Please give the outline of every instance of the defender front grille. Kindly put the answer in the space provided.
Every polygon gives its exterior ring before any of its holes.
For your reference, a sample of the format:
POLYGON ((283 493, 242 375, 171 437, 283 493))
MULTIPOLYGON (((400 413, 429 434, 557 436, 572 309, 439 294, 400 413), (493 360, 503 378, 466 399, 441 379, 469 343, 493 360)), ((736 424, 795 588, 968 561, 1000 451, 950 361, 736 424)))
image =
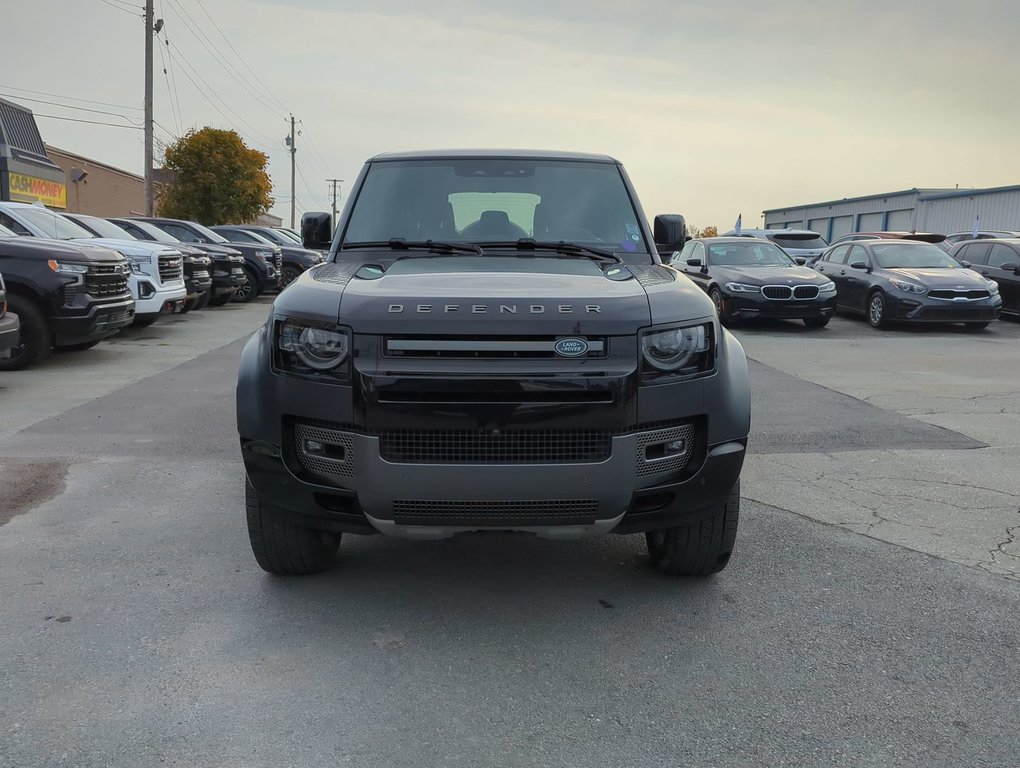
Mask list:
POLYGON ((483 431, 457 430, 398 430, 385 432, 380 435, 380 454, 384 460, 394 463, 480 464, 565 463, 598 463, 609 459, 612 449, 612 434, 607 430, 505 430, 483 431))
POLYGON ((162 282, 172 281, 181 279, 183 272, 182 260, 180 256, 159 256, 159 277, 162 282))
POLYGON ((599 504, 596 499, 538 500, 416 500, 398 499, 393 501, 392 508, 394 523, 408 525, 482 526, 487 527, 561 524, 566 525, 584 525, 594 523, 598 516, 599 504))
POLYGON ((607 342, 605 338, 548 336, 483 336, 451 335, 430 337, 398 336, 386 337, 384 341, 384 356, 389 357, 412 358, 482 358, 487 359, 500 358, 523 359, 586 359, 607 357, 607 342), (586 346, 584 353, 567 355, 557 352, 557 342, 564 338, 581 339, 586 346))

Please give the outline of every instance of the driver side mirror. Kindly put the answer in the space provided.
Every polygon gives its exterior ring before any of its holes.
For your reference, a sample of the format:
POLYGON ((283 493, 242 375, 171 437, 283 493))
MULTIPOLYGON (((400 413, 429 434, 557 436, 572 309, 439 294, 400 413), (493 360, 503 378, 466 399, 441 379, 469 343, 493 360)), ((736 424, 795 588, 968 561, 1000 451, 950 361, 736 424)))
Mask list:
POLYGON ((961 264, 963 268, 968 269, 972 267, 972 263, 968 261, 964 260, 961 260, 960 263, 961 264))
POLYGON ((870 271, 870 267, 868 263, 862 261, 858 261, 848 265, 853 269, 857 270, 870 271))
POLYGON ((1002 264, 1000 268, 1006 271, 1011 271, 1016 275, 1020 276, 1020 264, 1014 263, 1002 264))
POLYGON ((673 252, 681 250, 686 242, 686 226, 684 216, 677 214, 670 215, 659 215, 654 218, 653 235, 657 250, 660 256, 667 256, 673 252))
POLYGON ((307 249, 318 250, 326 250, 330 249, 333 233, 332 214, 324 212, 309 212, 302 215, 301 223, 301 235, 303 247, 307 249))

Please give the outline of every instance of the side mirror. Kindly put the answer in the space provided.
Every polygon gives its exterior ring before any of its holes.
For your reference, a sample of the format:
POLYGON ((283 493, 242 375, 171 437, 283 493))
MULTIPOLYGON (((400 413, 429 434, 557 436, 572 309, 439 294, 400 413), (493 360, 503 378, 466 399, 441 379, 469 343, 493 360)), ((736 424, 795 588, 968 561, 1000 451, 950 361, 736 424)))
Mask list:
POLYGON ((1011 271, 1015 274, 1020 275, 1020 264, 1009 263, 1001 265, 1001 269, 1007 271, 1011 271))
POLYGON ((687 240, 685 219, 682 215, 673 214, 671 215, 659 215, 654 218, 653 233, 657 250, 660 255, 667 255, 682 249, 687 240))
POLYGON ((318 250, 328 250, 331 244, 333 233, 333 224, 331 214, 326 212, 311 212, 303 214, 301 221, 301 235, 303 247, 307 249, 318 250))
POLYGON ((849 265, 852 269, 868 271, 870 269, 869 265, 865 262, 858 261, 853 263, 849 265))
POLYGON ((799 265, 802 266, 806 265, 807 261, 808 260, 804 257, 795 257, 794 262, 799 265))
POLYGON ((963 267, 964 268, 968 269, 972 267, 972 263, 968 261, 964 260, 960 261, 960 263, 963 267))
POLYGON ((692 267, 699 268, 703 267, 703 263, 701 259, 695 258, 690 258, 686 260, 687 266, 692 267))

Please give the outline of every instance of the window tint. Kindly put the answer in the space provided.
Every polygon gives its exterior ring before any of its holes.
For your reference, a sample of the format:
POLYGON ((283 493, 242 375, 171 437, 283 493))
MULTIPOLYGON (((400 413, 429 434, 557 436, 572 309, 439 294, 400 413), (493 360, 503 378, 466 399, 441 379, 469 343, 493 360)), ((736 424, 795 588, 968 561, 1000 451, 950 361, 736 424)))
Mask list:
POLYGON ((1009 246, 1002 244, 994 244, 992 248, 987 262, 988 266, 995 267, 1001 267, 1006 264, 1011 264, 1015 265, 1020 262, 1020 255, 1009 246))
POLYGON ((964 246, 957 258, 961 260, 966 260, 976 264, 987 264, 988 256, 991 247, 989 243, 972 243, 964 246))
POLYGON ((672 263, 681 267, 686 265, 686 260, 693 257, 690 255, 694 252, 695 241, 688 241, 684 246, 672 263))
POLYGON ((168 223, 161 223, 156 225, 174 237, 183 242, 192 243, 199 242, 199 237, 189 229, 179 225, 168 223))
POLYGON ((835 248, 827 255, 826 260, 833 263, 846 264, 850 245, 842 245, 835 248))
POLYGON ((702 264, 706 264, 706 254, 704 244, 700 242, 696 243, 692 258, 696 258, 701 260, 702 264))
POLYGON ((776 244, 783 248, 804 249, 817 249, 824 248, 828 245, 822 237, 814 236, 807 237, 803 236, 779 235, 770 235, 769 239, 776 244))
POLYGON ((865 248, 859 245, 851 246, 847 261, 848 264, 853 264, 858 262, 862 262, 870 265, 871 260, 869 255, 865 248))
POLYGON ((31 234, 29 230, 6 214, 0 212, 0 224, 15 232, 16 234, 24 236, 31 234))
POLYGON ((768 241, 760 240, 754 240, 745 243, 723 242, 711 242, 707 245, 710 264, 717 265, 748 266, 789 266, 794 263, 790 257, 779 248, 768 241))

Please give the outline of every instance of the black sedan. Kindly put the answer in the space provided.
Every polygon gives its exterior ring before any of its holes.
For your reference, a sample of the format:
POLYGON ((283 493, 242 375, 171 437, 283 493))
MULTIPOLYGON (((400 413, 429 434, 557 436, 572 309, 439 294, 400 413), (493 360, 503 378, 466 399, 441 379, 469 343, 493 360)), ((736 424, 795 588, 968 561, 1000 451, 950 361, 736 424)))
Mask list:
POLYGON ((918 241, 875 240, 839 244, 828 249, 814 267, 837 284, 839 308, 865 315, 870 325, 878 329, 896 321, 951 323, 963 323, 970 329, 982 329, 999 316, 1002 302, 996 283, 967 268, 935 245, 918 241))
POLYGON ((834 283, 803 264, 803 259, 796 260, 768 240, 738 237, 698 238, 690 240, 671 262, 671 266, 681 271, 709 294, 715 304, 722 322, 754 318, 801 319, 807 327, 825 327, 835 310, 836 290, 834 283))
POLYGON ((972 242, 959 242, 950 254, 955 258, 981 274, 997 283, 1002 301, 1002 312, 1020 316, 1020 238, 1006 238, 1002 239, 984 239, 972 242))

